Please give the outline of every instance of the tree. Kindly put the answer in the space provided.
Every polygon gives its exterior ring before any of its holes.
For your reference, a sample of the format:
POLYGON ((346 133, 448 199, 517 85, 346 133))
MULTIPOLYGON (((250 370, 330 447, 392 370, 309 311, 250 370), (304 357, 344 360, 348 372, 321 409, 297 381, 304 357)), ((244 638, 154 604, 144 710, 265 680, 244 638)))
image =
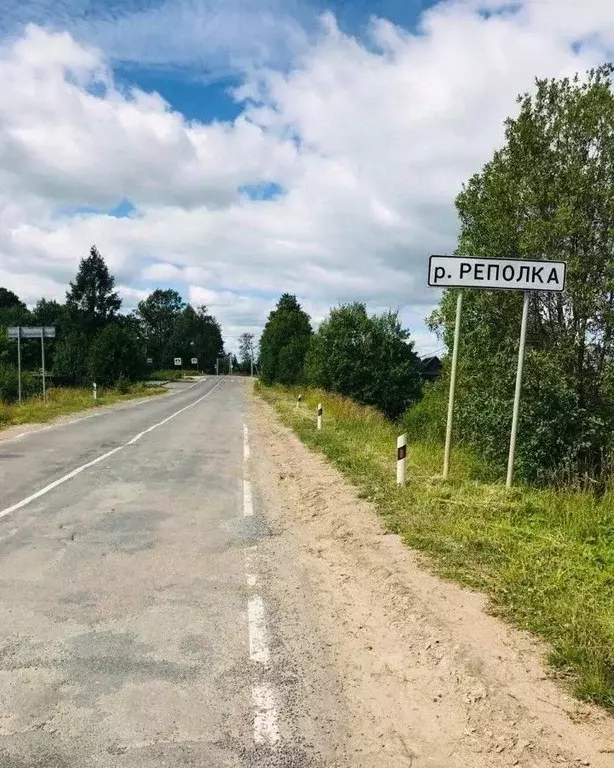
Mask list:
POLYGON ((103 328, 118 315, 121 305, 121 300, 118 294, 114 291, 115 279, 110 273, 104 260, 94 244, 90 250, 89 256, 81 260, 75 280, 71 283, 66 295, 66 305, 72 317, 74 323, 85 335, 90 341, 103 328))
POLYGON ((307 379, 312 385, 348 396, 362 403, 375 406, 391 418, 397 419, 408 405, 420 397, 419 361, 413 350, 413 343, 409 341, 409 332, 401 327, 397 312, 389 312, 369 317, 363 303, 352 303, 333 309, 313 337, 305 365, 307 379))
POLYGON ((172 289, 156 289, 144 300, 139 302, 136 314, 141 324, 144 337, 146 341, 148 355, 152 357, 154 367, 159 368, 167 367, 172 362, 164 356, 169 354, 168 348, 177 321, 186 306, 178 292, 172 289))
MULTIPOLYGON (((487 165, 466 184, 456 201, 461 226, 458 254, 562 260, 567 262, 567 287, 564 294, 533 293, 531 297, 527 350, 517 453, 518 474, 526 480, 544 481, 601 477, 613 455, 614 413, 614 99, 611 79, 612 65, 590 71, 586 79, 537 80, 535 93, 522 95, 518 117, 506 121, 505 144, 487 165)), ((502 471, 508 449, 522 296, 518 293, 467 291, 464 304, 462 346, 459 354, 458 436, 476 446, 481 454, 502 471)), ((454 320, 455 292, 447 292, 431 322, 450 346, 454 320)))
POLYGON ((10 290, 0 286, 0 310, 16 308, 26 309, 26 305, 22 302, 16 294, 10 290))
POLYGON ((240 368, 243 373, 251 373, 252 363, 254 359, 253 344, 254 334, 250 333, 243 333, 239 338, 239 350, 240 368))
POLYGON ((175 320, 171 336, 164 351, 164 359, 171 361, 175 357, 181 357, 187 364, 194 357, 198 359, 198 366, 200 370, 211 373, 215 372, 215 364, 217 357, 223 355, 223 343, 221 331, 219 324, 215 318, 209 314, 206 307, 202 306, 195 310, 191 305, 187 305, 175 320))
POLYGON ((134 327, 129 323, 123 321, 110 324, 98 333, 92 345, 88 357, 88 372, 90 379, 98 384, 107 386, 115 384, 121 379, 126 379, 133 382, 144 376, 146 368, 146 361, 144 351, 134 333, 134 327))
POLYGON ((260 366, 262 382, 269 384, 275 382, 290 385, 302 381, 304 363, 312 333, 310 318, 302 309, 295 296, 287 293, 281 296, 274 310, 270 313, 260 340, 260 366))
POLYGON ((85 382, 87 375, 87 366, 88 344, 83 334, 73 329, 57 340, 54 353, 53 373, 59 383, 66 385, 79 385, 85 382))

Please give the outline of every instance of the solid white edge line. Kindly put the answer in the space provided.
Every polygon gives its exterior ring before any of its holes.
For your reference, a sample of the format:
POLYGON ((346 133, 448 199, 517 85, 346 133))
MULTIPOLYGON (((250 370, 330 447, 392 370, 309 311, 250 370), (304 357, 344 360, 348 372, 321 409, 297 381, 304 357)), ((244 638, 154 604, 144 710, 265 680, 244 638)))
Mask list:
POLYGON ((253 502, 251 484, 249 480, 243 480, 243 509, 245 517, 249 517, 253 516, 253 502))
POLYGON ((250 660, 263 664, 268 664, 270 660, 270 653, 267 640, 267 635, 264 604, 262 598, 257 595, 249 599, 248 604, 248 623, 249 645, 250 660))
POLYGON ((135 443, 139 440, 146 434, 163 425, 178 415, 199 403, 211 394, 223 382, 219 382, 209 391, 195 401, 173 413, 168 417, 138 434, 127 442, 97 457, 91 461, 84 464, 61 477, 24 499, 0 511, 0 518, 4 517, 36 500, 65 482, 73 478, 86 469, 95 465, 116 453, 126 447, 135 443))
POLYGON ((280 739, 278 724, 278 717, 275 702, 275 696, 273 688, 269 685, 265 684, 254 685, 252 689, 252 701, 255 712, 254 721, 254 739, 257 744, 267 744, 274 745, 278 743, 280 739))

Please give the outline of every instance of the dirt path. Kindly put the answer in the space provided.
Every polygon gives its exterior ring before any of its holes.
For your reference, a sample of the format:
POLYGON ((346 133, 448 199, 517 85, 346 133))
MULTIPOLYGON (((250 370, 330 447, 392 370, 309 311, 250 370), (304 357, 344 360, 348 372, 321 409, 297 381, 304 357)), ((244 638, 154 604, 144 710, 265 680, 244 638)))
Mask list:
POLYGON ((252 455, 254 480, 269 517, 291 542, 297 570, 308 574, 311 599, 318 607, 318 632, 330 642, 347 712, 343 718, 350 724, 338 753, 346 758, 335 765, 393 768, 400 766, 449 768, 579 766, 614 767, 614 720, 598 710, 576 702, 550 680, 541 660, 543 649, 530 638, 485 613, 485 598, 436 578, 420 565, 420 557, 383 529, 372 505, 358 498, 353 488, 323 458, 309 452, 262 400, 252 400, 250 422, 255 449, 252 455))

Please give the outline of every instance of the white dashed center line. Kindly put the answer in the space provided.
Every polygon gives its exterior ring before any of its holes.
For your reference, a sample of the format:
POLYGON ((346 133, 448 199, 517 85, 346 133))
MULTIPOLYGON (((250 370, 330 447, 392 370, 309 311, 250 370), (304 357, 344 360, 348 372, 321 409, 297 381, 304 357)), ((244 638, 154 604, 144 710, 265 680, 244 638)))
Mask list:
MULTIPOLYGON (((266 744, 273 747, 280 741, 278 710, 276 704, 277 696, 274 686, 263 678, 267 673, 271 658, 268 639, 265 604, 261 596, 255 592, 249 597, 247 609, 250 660, 257 665, 256 678, 251 690, 254 715, 253 727, 255 743, 259 745, 266 744)), ((250 517, 254 514, 251 482, 247 479, 248 465, 250 455, 248 427, 244 424, 243 431, 244 456, 243 511, 245 517, 250 517)), ((246 578, 249 589, 254 591, 258 585, 258 570, 256 560, 256 547, 252 547, 246 552, 245 561, 246 578)))

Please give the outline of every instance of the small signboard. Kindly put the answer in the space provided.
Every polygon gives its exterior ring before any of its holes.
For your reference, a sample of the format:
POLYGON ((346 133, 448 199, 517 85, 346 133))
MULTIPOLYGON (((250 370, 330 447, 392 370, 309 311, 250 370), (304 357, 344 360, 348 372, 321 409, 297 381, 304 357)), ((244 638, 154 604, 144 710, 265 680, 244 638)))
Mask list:
POLYGON ((434 255, 430 257, 428 281, 429 286, 436 287, 477 288, 493 290, 524 290, 559 292, 564 291, 566 274, 566 262, 520 259, 516 260, 504 259, 443 256, 434 255))
POLYGON ((194 358, 191 358, 191 364, 193 365, 197 365, 198 363, 198 359, 196 357, 192 357, 194 358))
POLYGON ((151 365, 152 363, 153 365, 153 358, 149 357, 147 357, 146 360, 147 364, 151 365))
POLYGON ((56 330, 54 326, 38 327, 8 327, 8 338, 18 339, 17 338, 25 339, 34 338, 38 339, 43 338, 55 338, 56 334, 56 330))
POLYGON ((178 357, 174 358, 174 365, 177 366, 181 366, 182 364, 182 358, 178 357))

